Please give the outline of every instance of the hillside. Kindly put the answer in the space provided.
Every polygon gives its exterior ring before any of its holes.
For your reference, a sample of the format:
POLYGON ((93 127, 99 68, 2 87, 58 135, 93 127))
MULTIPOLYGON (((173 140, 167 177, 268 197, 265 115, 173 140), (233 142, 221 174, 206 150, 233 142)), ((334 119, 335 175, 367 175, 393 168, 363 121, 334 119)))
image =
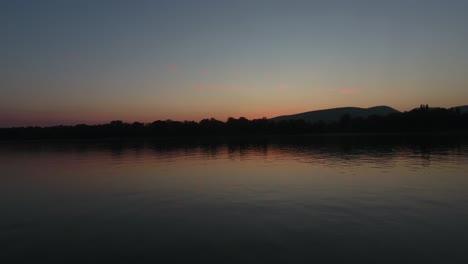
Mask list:
POLYGON ((348 107, 344 107, 328 109, 319 110, 301 113, 289 115, 280 116, 270 119, 274 121, 291 120, 304 120, 308 122, 314 123, 319 121, 330 122, 339 121, 343 115, 348 114, 353 118, 358 117, 365 118, 372 115, 385 116, 394 113, 398 113, 400 112, 388 106, 377 106, 368 108, 348 107))
POLYGON ((453 108, 457 108, 459 109, 461 114, 463 114, 468 113, 468 105, 463 105, 465 106, 458 106, 453 108))

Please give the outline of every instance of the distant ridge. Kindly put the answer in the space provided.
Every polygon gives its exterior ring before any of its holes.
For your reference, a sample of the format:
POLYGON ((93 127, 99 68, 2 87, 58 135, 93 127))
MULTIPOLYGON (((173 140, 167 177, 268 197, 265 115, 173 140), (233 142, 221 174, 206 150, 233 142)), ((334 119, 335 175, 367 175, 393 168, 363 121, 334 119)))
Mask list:
POLYGON ((270 119, 263 118, 249 120, 243 117, 237 119, 231 117, 225 122, 213 118, 204 119, 199 122, 189 121, 157 120, 151 123, 127 123, 117 119, 106 124, 92 125, 81 124, 72 126, 32 127, 0 128, 0 144, 2 140, 57 139, 69 139, 154 138, 169 139, 175 137, 185 137, 193 139, 195 137, 230 136, 255 137, 263 135, 297 135, 335 133, 408 133, 421 132, 426 133, 441 132, 468 135, 468 106, 446 108, 421 105, 410 111, 400 112, 388 106, 379 106, 368 108, 346 107, 307 112, 294 115, 282 116, 270 119), (283 122, 276 122, 282 120, 290 120, 283 122), (348 118, 343 118, 346 114, 348 118))
POLYGON ((461 114, 463 114, 468 113, 468 105, 463 105, 465 106, 460 106, 454 107, 452 108, 457 108, 459 109, 461 114))
POLYGON ((377 106, 368 108, 350 107, 344 107, 312 111, 301 113, 289 115, 285 115, 271 118, 272 121, 295 120, 302 120, 313 123, 323 121, 327 123, 330 122, 339 121, 342 116, 346 114, 353 118, 360 117, 365 118, 371 116, 371 115, 384 116, 394 113, 399 113, 399 111, 391 107, 387 106, 377 106))

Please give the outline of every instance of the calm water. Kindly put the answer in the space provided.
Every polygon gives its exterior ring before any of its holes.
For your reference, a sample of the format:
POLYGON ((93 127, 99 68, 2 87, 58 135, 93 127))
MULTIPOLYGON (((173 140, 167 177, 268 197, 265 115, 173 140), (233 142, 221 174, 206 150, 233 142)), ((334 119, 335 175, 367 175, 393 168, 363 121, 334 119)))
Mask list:
POLYGON ((0 263, 26 262, 31 263, 172 263, 176 262, 227 263, 350 263, 468 263, 468 141, 458 138, 440 139, 362 136, 358 137, 335 137, 223 142, 215 143, 166 143, 146 141, 130 142, 117 141, 60 143, 42 142, 0 143, 0 263))

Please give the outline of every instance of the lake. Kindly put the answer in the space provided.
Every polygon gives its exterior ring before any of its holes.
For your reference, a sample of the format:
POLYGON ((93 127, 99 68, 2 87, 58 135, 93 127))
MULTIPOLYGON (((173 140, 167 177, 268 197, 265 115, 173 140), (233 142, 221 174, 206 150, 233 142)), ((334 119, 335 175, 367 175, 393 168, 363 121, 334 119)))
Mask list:
POLYGON ((461 136, 442 136, 362 135, 358 136, 325 136, 269 138, 250 140, 239 139, 195 140, 118 140, 61 142, 48 141, 0 142, 0 263, 277 263, 468 263, 468 140, 461 136))

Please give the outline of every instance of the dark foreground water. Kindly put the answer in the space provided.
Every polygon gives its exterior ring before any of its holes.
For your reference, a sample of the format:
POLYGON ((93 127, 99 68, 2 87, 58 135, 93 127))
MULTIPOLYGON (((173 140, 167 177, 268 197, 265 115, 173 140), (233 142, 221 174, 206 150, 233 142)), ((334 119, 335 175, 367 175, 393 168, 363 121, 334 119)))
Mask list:
POLYGON ((322 137, 207 143, 171 143, 144 141, 64 142, 42 142, 0 143, 0 263, 290 263, 468 263, 468 143, 463 138, 379 137, 362 136, 358 137, 322 137))

